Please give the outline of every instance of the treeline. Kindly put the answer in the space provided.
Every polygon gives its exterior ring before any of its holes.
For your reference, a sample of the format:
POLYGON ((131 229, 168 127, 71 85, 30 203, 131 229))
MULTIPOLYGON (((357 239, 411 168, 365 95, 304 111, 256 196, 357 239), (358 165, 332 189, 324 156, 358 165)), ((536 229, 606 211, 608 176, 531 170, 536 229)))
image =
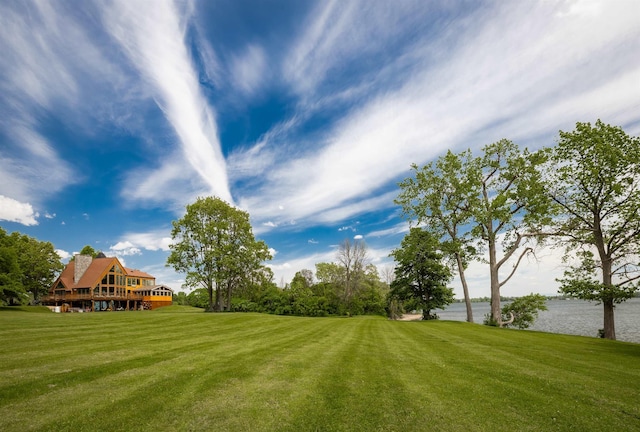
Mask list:
POLYGON ((166 263, 179 272, 186 273, 185 286, 194 290, 188 295, 179 294, 176 298, 176 303, 186 303, 212 311, 248 311, 290 315, 320 316, 340 315, 385 314, 387 286, 380 281, 376 267, 368 264, 366 245, 360 239, 353 242, 346 240, 339 246, 336 255, 336 263, 317 263, 315 276, 311 270, 300 270, 288 285, 281 290, 274 284, 272 270, 264 264, 272 257, 266 244, 254 237, 247 213, 216 197, 204 197, 187 206, 185 216, 173 223, 171 251, 166 263))
POLYGON ((37 303, 42 295, 47 293, 50 286, 57 275, 64 267, 51 242, 43 242, 29 236, 15 232, 8 234, 4 229, 0 228, 0 305, 19 305, 31 303, 37 303))
MULTIPOLYGON (((272 282, 248 285, 237 289, 231 299, 229 311, 240 312, 257 312, 274 314, 319 317, 327 316, 382 315, 387 314, 387 295, 390 287, 380 279, 377 268, 373 264, 349 269, 339 263, 317 263, 315 274, 307 269, 297 272, 291 282, 281 289, 272 282)), ((174 303, 184 305, 189 305, 207 309, 209 305, 209 294, 206 288, 198 288, 187 294, 181 291, 174 296, 174 303)), ((354 245, 347 240, 339 249, 343 251, 346 244, 353 249, 354 245)), ((364 243, 358 242, 356 248, 365 248, 364 243)))

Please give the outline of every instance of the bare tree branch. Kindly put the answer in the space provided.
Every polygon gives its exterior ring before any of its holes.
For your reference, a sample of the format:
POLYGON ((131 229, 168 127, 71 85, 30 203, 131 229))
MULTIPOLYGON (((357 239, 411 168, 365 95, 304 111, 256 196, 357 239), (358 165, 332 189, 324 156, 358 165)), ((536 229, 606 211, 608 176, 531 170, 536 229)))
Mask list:
POLYGON ((500 287, 501 287, 508 282, 510 278, 514 275, 520 263, 524 256, 528 254, 533 252, 533 248, 529 247, 526 247, 520 255, 518 259, 511 272, 505 280, 499 283, 500 287))

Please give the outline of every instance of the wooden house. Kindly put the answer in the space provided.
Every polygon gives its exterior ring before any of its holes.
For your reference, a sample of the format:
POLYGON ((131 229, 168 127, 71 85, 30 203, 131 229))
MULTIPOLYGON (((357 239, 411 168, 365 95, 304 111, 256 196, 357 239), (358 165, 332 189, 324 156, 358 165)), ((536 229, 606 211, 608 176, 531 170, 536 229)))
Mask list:
POLYGON ((43 298, 43 304, 51 306, 60 306, 71 310, 94 311, 154 309, 172 304, 173 290, 165 285, 157 285, 153 276, 141 271, 124 267, 116 257, 107 257, 101 253, 95 258, 85 255, 77 255, 66 267, 50 288, 48 295, 43 298))

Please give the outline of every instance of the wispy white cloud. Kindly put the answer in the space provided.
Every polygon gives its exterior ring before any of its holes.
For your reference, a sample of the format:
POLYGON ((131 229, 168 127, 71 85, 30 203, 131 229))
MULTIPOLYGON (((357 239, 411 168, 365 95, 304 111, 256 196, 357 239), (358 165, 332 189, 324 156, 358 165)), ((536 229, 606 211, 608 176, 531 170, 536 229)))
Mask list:
POLYGON ((405 234, 409 232, 409 224, 403 221, 389 228, 382 229, 380 230, 372 231, 367 234, 367 237, 371 238, 382 237, 395 236, 401 234, 405 234))
POLYGON ((93 133, 101 114, 106 112, 104 102, 111 94, 107 88, 120 86, 125 74, 106 57, 107 49, 97 42, 101 31, 92 28, 90 32, 79 17, 93 8, 89 3, 76 4, 41 2, 3 2, 0 6, 0 61, 0 88, 4 102, 0 116, 0 128, 5 137, 0 155, 0 193, 31 202, 36 206, 70 185, 82 180, 82 174, 63 158, 44 134, 43 119, 48 118, 44 113, 53 112, 77 134, 93 133))
MULTIPOLYGON (((202 192, 218 196, 227 201, 231 201, 224 158, 221 151, 216 122, 213 110, 208 104, 202 93, 190 54, 185 44, 185 30, 191 13, 190 4, 183 4, 181 10, 176 3, 166 0, 152 3, 121 1, 110 4, 103 9, 107 29, 114 39, 120 43, 130 60, 140 72, 143 79, 152 90, 155 100, 173 127, 182 149, 182 159, 188 162, 187 166, 197 174, 206 187, 202 192)), ((148 197, 159 199, 157 195, 148 197)), ((160 192, 155 188, 153 192, 160 192)))
MULTIPOLYGON (((290 138, 291 131, 301 124, 301 119, 295 115, 290 118, 274 125, 265 133, 261 136, 255 144, 249 147, 235 147, 227 157, 227 164, 229 175, 232 181, 241 181, 245 182, 249 180, 259 183, 261 182, 265 174, 281 161, 289 159, 292 151, 291 147, 290 138)), ((281 204, 276 208, 284 209, 281 204)))
POLYGON ((28 226, 39 224, 36 218, 40 215, 36 212, 35 212, 32 205, 28 203, 25 203, 0 195, 0 220, 3 220, 11 222, 16 222, 28 226))
POLYGON ((267 56, 263 48, 256 44, 249 44, 241 54, 232 56, 229 68, 229 73, 234 87, 238 89, 247 96, 250 96, 260 89, 262 84, 270 78, 268 67, 267 56))
POLYGON ((75 172, 53 149, 48 141, 34 130, 35 125, 28 126, 16 120, 6 132, 10 140, 9 146, 14 147, 11 155, 7 154, 10 148, 0 149, 0 193, 32 202, 37 206, 45 199, 82 178, 80 174, 75 177, 75 172))
POLYGON ((170 152, 171 156, 158 161, 158 166, 142 167, 127 173, 121 195, 130 206, 143 206, 148 203, 162 205, 177 213, 183 212, 185 203, 193 202, 199 196, 206 194, 202 192, 206 189, 199 177, 194 177, 189 169, 184 168, 189 164, 184 159, 181 152, 170 152))
MULTIPOLYGON (((326 81, 335 81, 332 76, 343 74, 346 70, 358 70, 361 74, 368 69, 353 59, 362 59, 374 53, 384 52, 408 29, 423 26, 430 11, 434 13, 432 5, 425 6, 424 2, 414 1, 405 1, 391 5, 361 1, 334 1, 320 2, 301 26, 301 35, 294 43, 289 55, 283 66, 284 75, 295 90, 305 98, 315 93, 316 89, 326 81)), ((375 68, 381 67, 376 63, 375 68)))
MULTIPOLYGON (((597 116, 616 124, 626 121, 637 111, 640 90, 637 85, 640 68, 640 15, 634 2, 616 2, 593 14, 557 14, 563 8, 553 3, 501 3, 490 9, 480 9, 468 20, 460 20, 442 39, 432 33, 422 39, 428 50, 414 44, 415 51, 395 61, 405 62, 411 58, 410 74, 401 86, 393 88, 381 84, 366 103, 352 110, 327 129, 321 140, 316 142, 321 148, 313 153, 293 158, 265 172, 263 187, 242 196, 241 203, 257 219, 277 220, 288 217, 307 223, 331 223, 377 208, 392 207, 393 192, 380 192, 384 186, 409 174, 410 163, 426 163, 450 148, 478 147, 505 137, 515 139, 536 137, 535 146, 551 144, 559 128, 572 129, 576 121, 588 121, 597 116), (276 211, 274 202, 283 203, 287 214, 276 211)), ((350 4, 324 3, 287 63, 293 80, 312 80, 299 86, 312 97, 312 89, 332 67, 350 68, 349 61, 340 57, 345 52, 354 53, 354 61, 363 60, 358 51, 364 30, 357 27, 366 12, 352 10, 350 4), (362 32, 352 38, 344 37, 352 31, 362 32), (329 53, 339 59, 333 63, 329 53)))
POLYGON ((210 42, 203 36, 206 32, 202 22, 197 19, 192 22, 195 36, 194 38, 197 42, 193 53, 197 60, 200 66, 199 70, 201 74, 200 79, 205 83, 219 88, 223 86, 223 65, 216 52, 212 47, 210 42))
MULTIPOLYGON (((0 7, 0 35, 0 44, 3 54, 0 64, 3 72, 3 90, 8 90, 10 96, 15 96, 18 91, 30 100, 42 107, 50 107, 54 100, 67 100, 75 98, 78 92, 78 87, 69 63, 70 56, 67 50, 71 47, 64 43, 63 32, 79 35, 78 28, 58 14, 50 3, 45 2, 35 3, 24 3, 20 6, 3 3, 0 7)), ((17 97, 14 104, 20 104, 17 97)))

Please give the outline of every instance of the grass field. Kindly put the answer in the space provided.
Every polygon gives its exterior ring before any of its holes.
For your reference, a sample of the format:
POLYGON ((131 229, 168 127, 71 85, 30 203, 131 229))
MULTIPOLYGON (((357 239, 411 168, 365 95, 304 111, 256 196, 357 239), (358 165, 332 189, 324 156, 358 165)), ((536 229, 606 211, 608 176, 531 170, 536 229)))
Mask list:
POLYGON ((338 318, 309 318, 248 314, 206 314, 197 309, 176 306, 151 312, 126 312, 75 314, 29 313, 0 310, 0 431, 213 431, 598 431, 640 430, 640 345, 589 338, 493 328, 459 322, 394 322, 378 317, 338 318))

